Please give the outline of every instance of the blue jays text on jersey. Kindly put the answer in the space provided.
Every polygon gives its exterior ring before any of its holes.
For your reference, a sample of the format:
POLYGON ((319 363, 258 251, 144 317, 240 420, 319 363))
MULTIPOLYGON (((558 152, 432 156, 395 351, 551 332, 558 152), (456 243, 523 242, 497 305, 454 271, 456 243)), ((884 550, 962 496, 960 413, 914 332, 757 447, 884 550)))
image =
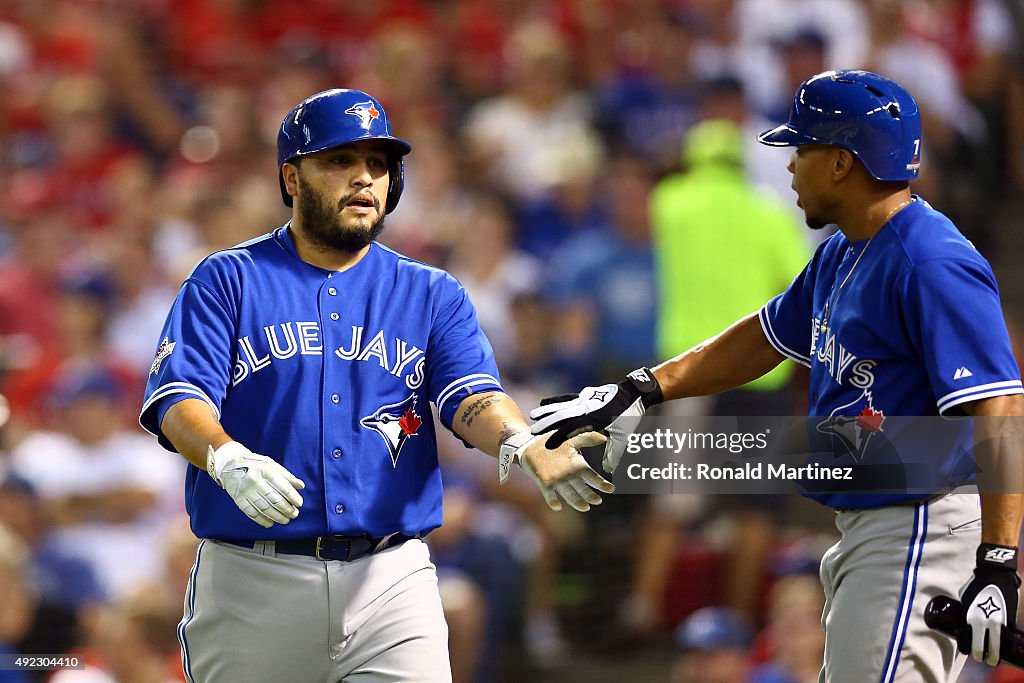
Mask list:
MULTIPOLYGON (((250 339, 251 335, 246 335, 237 340, 239 357, 234 366, 232 385, 236 385, 274 362, 287 360, 299 354, 319 356, 325 351, 320 343, 321 334, 318 321, 289 321, 265 326, 262 330, 264 339, 250 339)), ((398 337, 388 338, 384 330, 380 330, 364 345, 364 327, 352 325, 350 346, 327 350, 339 358, 350 361, 375 362, 385 371, 397 377, 404 377, 406 385, 411 389, 419 388, 424 380, 425 357, 422 349, 398 337)))
POLYGON ((300 260, 287 225, 267 235, 206 257, 186 279, 167 320, 149 380, 140 423, 171 447, 158 428, 167 409, 177 401, 197 397, 213 408, 227 434, 253 451, 273 458, 306 483, 300 515, 287 525, 264 529, 247 518, 209 476, 190 465, 186 480, 186 502, 194 533, 203 538, 276 540, 338 534, 422 534, 441 524, 441 483, 430 402, 435 404, 442 423, 449 428, 460 402, 472 393, 501 390, 491 347, 478 326, 475 310, 461 285, 444 272, 402 256, 375 243, 358 263, 343 272, 326 271, 300 260))
MULTIPOLYGON (((989 264, 944 216, 915 195, 914 201, 890 219, 872 239, 852 243, 840 232, 821 243, 812 260, 785 291, 760 309, 760 323, 769 342, 782 354, 810 368, 809 414, 830 419, 816 431, 842 438, 855 462, 864 456, 873 436, 883 433, 886 416, 962 416, 961 403, 1002 395, 1024 393, 1002 312, 997 285, 989 264), (821 323, 829 303, 828 325, 821 323), (840 293, 835 289, 849 276, 840 293), (855 272, 850 271, 863 253, 855 272)), ((932 456, 935 470, 943 473, 950 485, 972 481, 973 462, 964 463, 962 455, 972 435, 969 420, 957 426, 958 437, 932 456)), ((869 508, 924 496, 920 494, 886 493, 859 495, 809 492, 809 496, 835 508, 869 508)))

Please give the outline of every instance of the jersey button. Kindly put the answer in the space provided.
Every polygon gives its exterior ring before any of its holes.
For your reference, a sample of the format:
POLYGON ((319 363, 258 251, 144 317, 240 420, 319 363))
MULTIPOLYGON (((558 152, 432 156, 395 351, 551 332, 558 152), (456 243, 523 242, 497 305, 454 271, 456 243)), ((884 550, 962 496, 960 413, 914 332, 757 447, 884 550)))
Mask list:
POLYGON ((329 295, 334 296, 337 294, 337 290, 334 288, 332 287, 328 289, 328 291, 329 295))
POLYGON ((342 514, 344 511, 344 506, 340 504, 337 504, 335 508, 335 512, 338 514, 342 514))
POLYGON ((340 316, 337 312, 334 312, 330 314, 330 318, 335 321, 339 320, 340 316))
POLYGON ((331 399, 331 400, 334 404, 338 404, 340 400, 340 398, 338 394, 332 394, 331 399))
POLYGON ((336 459, 340 458, 342 455, 342 450, 339 448, 335 448, 332 453, 333 457, 336 459))

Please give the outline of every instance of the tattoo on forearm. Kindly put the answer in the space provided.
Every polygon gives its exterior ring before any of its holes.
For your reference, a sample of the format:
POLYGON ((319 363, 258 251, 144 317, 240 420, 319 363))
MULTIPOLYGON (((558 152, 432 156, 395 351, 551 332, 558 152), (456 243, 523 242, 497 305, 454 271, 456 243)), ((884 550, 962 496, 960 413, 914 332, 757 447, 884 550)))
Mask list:
POLYGON ((473 401, 462 413, 460 420, 467 428, 472 426, 473 421, 486 410, 497 403, 505 400, 505 397, 498 395, 481 397, 473 401))
POLYGON ((524 431, 523 425, 504 421, 502 427, 502 429, 499 433, 497 439, 499 446, 502 444, 514 435, 524 431))

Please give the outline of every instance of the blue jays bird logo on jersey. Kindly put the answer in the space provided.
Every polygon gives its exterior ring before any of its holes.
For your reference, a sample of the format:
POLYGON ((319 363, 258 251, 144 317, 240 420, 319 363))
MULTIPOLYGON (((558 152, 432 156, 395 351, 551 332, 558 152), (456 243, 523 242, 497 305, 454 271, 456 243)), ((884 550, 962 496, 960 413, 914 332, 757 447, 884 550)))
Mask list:
POLYGON ((862 461, 870 441, 874 434, 881 432, 885 417, 884 412, 874 408, 872 391, 865 389, 857 399, 833 410, 828 418, 817 425, 816 430, 820 433, 829 435, 838 440, 842 445, 854 458, 857 463, 862 461))
POLYGON ((417 435, 422 419, 416 412, 417 395, 414 393, 402 401, 380 407, 372 414, 364 417, 359 421, 362 426, 378 433, 383 439, 387 446, 392 459, 393 467, 397 467, 397 462, 402 447, 410 437, 417 435))
POLYGON ((369 130, 373 122, 379 118, 380 112, 371 100, 355 104, 345 110, 345 113, 358 118, 362 127, 367 130, 369 130))

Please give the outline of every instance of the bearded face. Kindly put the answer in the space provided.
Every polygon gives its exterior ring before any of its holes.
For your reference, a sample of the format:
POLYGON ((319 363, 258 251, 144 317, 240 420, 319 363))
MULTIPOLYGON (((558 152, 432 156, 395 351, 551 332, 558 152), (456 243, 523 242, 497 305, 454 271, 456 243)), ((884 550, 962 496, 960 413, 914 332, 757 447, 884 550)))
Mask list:
POLYGON ((297 176, 299 199, 297 209, 304 232, 310 241, 318 247, 348 252, 357 252, 376 240, 383 230, 385 213, 380 198, 365 190, 356 190, 334 201, 324 193, 313 187, 300 168, 297 176))

